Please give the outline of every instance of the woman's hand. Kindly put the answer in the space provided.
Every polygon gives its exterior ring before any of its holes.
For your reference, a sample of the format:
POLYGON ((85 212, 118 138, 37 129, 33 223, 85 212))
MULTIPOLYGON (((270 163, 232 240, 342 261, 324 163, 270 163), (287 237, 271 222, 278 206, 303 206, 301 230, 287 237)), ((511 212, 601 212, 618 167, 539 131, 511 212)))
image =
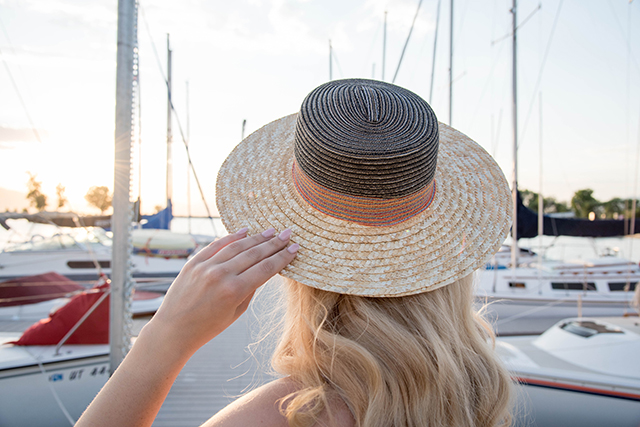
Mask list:
POLYGON ((246 310, 256 289, 281 270, 294 259, 298 247, 297 243, 287 248, 291 232, 288 228, 275 237, 275 230, 272 228, 260 234, 248 237, 246 228, 213 242, 198 253, 186 264, 168 291, 160 308, 146 329, 152 329, 159 339, 164 340, 174 348, 178 345, 181 351, 194 352, 228 327, 246 310))
POLYGON ((184 267, 170 288, 159 310, 149 323, 144 327, 132 348, 116 371, 82 416, 75 426, 150 426, 177 376, 188 359, 202 346, 225 329, 245 311, 256 289, 292 261, 299 246, 295 244, 287 247, 291 231, 286 229, 276 237, 273 229, 248 238, 245 229, 235 234, 227 236, 214 242, 195 255, 184 267))

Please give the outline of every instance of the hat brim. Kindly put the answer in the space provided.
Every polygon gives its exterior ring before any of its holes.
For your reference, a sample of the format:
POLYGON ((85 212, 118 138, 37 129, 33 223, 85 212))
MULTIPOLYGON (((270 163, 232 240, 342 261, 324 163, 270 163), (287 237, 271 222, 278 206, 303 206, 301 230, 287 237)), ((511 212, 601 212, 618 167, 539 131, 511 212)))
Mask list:
POLYGON ((439 149, 436 175, 436 194, 429 207, 419 214, 401 223, 390 226, 365 226, 332 217, 314 209, 298 195, 292 182, 294 136, 297 114, 292 114, 266 125, 249 136, 236 147, 224 162, 218 174, 216 186, 216 202, 224 225, 230 233, 247 226, 252 234, 273 226, 278 232, 290 227, 293 232, 291 241, 301 245, 297 257, 280 274, 315 288, 339 293, 378 297, 410 295, 437 289, 468 275, 486 263, 496 252, 508 234, 511 222, 511 194, 503 172, 491 156, 478 144, 460 132, 444 124, 439 124, 439 149))

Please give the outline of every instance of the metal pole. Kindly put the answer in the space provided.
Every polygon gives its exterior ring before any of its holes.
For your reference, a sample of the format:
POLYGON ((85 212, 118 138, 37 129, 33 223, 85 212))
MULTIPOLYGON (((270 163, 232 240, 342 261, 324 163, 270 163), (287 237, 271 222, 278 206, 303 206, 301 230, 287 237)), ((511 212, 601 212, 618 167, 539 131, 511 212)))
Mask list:
MULTIPOLYGON (((190 182, 191 168, 187 164, 187 193, 188 215, 188 233, 191 234, 191 220, 192 216, 191 207, 190 182)), ((189 83, 187 80, 186 85, 186 103, 187 121, 186 125, 187 129, 187 138, 186 145, 188 149, 190 141, 190 123, 189 100, 189 83)))
POLYGON ((167 33, 167 88, 168 92, 167 113, 167 164, 166 189, 167 207, 172 200, 172 79, 172 52, 170 46, 170 37, 167 33))
POLYGON ((543 129, 542 122, 543 124, 542 107, 542 94, 540 91, 539 96, 539 182, 538 205, 538 236, 539 240, 538 255, 538 293, 541 294, 542 290, 542 252, 543 248, 542 241, 544 234, 544 209, 543 186, 543 129))
POLYGON ((116 107, 114 177, 114 187, 112 227, 114 234, 112 252, 112 274, 110 308, 110 369, 112 374, 122 361, 131 344, 126 330, 129 313, 125 308, 130 300, 129 256, 131 251, 130 232, 131 209, 130 190, 132 135, 134 48, 137 16, 135 0, 119 0, 118 5, 117 65, 116 86, 116 107))
POLYGON ((429 105, 432 101, 433 87, 435 71, 436 54, 439 23, 439 19, 440 11, 441 0, 438 0, 436 18, 436 24, 434 37, 434 41, 433 56, 432 63, 431 78, 429 96, 429 105))
POLYGON ((329 79, 331 82, 332 78, 332 49, 331 40, 329 40, 329 79))
POLYGON ((382 63, 382 67, 381 80, 384 81, 385 79, 385 74, 386 52, 386 46, 387 24, 387 11, 385 11, 384 16, 383 37, 383 44, 382 63))
POLYGON ((517 100, 517 14, 517 0, 513 0, 513 5, 511 10, 512 16, 512 29, 513 33, 512 52, 512 91, 513 97, 512 101, 513 123, 513 173, 512 192, 513 212, 512 235, 513 241, 511 249, 511 260, 512 274, 515 275, 515 269, 518 263, 517 232, 517 168, 517 148, 518 123, 517 100))

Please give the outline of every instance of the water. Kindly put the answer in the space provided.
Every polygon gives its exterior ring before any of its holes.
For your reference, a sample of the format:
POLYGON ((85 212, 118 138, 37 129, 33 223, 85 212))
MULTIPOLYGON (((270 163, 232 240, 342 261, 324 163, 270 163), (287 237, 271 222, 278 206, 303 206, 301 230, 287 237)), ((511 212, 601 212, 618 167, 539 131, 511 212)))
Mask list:
MULTIPOLYGON (((600 238, 590 238, 563 236, 558 237, 542 236, 542 238, 520 239, 518 244, 522 248, 532 249, 536 253, 541 252, 546 259, 567 261, 592 259, 605 254, 613 254, 637 263, 640 262, 640 239, 632 237, 600 238)), ((9 220, 8 222, 13 230, 9 231, 0 228, 0 249, 12 242, 23 241, 37 234, 46 237, 61 232, 56 226, 30 223, 25 220, 9 220)), ((187 218, 182 217, 172 219, 171 230, 180 233, 188 233, 221 237, 227 234, 220 218, 187 218)), ((505 243, 510 244, 510 237, 505 243)))

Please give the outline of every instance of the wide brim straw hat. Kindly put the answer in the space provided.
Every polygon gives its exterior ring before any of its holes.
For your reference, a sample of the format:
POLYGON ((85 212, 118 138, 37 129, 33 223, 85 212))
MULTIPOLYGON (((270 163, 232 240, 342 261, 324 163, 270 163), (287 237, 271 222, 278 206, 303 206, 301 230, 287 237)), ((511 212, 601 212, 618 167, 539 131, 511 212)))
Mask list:
POLYGON ((287 228, 293 229, 292 241, 301 245, 296 258, 280 274, 309 286, 332 292, 375 297, 402 296, 434 290, 463 278, 485 264, 497 251, 508 233, 511 223, 511 195, 503 172, 491 156, 478 144, 457 130, 438 122, 429 105, 417 95, 398 86, 371 80, 337 80, 314 89, 305 99, 299 112, 271 122, 244 139, 230 154, 219 171, 216 187, 217 206, 225 226, 230 233, 247 226, 252 234, 273 227, 279 232, 287 228))

